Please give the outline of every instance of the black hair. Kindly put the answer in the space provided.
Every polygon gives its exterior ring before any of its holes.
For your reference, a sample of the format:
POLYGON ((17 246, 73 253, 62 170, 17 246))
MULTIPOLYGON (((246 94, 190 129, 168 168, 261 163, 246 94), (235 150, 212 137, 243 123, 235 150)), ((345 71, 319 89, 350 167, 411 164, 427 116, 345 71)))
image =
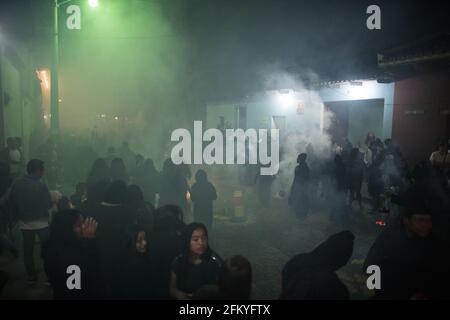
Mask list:
POLYGON ((252 270, 250 262, 244 257, 239 255, 235 255, 224 262, 221 267, 219 275, 218 283, 221 293, 225 299, 244 300, 250 300, 252 280, 252 270))
POLYGON ((27 173, 29 174, 33 174, 38 172, 39 171, 43 171, 44 169, 44 163, 42 160, 36 159, 31 159, 27 164, 27 173))
POLYGON ((108 166, 106 162, 103 158, 97 158, 94 162, 89 173, 87 181, 87 184, 91 186, 101 180, 108 180, 109 178, 109 170, 108 166))
POLYGON ((91 203, 93 204, 102 202, 104 200, 106 192, 109 188, 110 182, 109 182, 105 180, 100 180, 92 186, 87 187, 87 200, 91 203))
POLYGON ((129 185, 126 192, 126 201, 127 205, 134 207, 138 207, 142 205, 144 202, 144 198, 142 190, 138 185, 129 185))
MULTIPOLYGON (((205 225, 201 223, 193 222, 186 226, 183 239, 183 254, 186 258, 190 259, 190 244, 192 236, 195 230, 199 229, 203 230, 207 239, 208 239, 208 233, 207 229, 205 225)), ((209 245, 209 243, 205 252, 202 258, 207 258, 211 255, 211 251, 209 245)))
POLYGON ((306 161, 307 157, 307 154, 306 153, 302 153, 298 155, 297 159, 297 163, 300 163, 300 161, 306 161))
POLYGON ((116 180, 110 184, 105 193, 104 200, 105 202, 113 204, 122 204, 124 203, 127 191, 127 188, 126 183, 120 180, 116 180))
POLYGON ((73 230, 73 227, 77 221, 81 217, 81 213, 77 210, 72 209, 68 209, 59 212, 54 216, 52 222, 50 226, 50 234, 49 243, 59 244, 70 243, 76 241, 76 236, 73 230))
POLYGON ((207 175, 207 173, 203 170, 201 169, 197 171, 195 176, 196 182, 202 183, 207 181, 208 180, 207 175))

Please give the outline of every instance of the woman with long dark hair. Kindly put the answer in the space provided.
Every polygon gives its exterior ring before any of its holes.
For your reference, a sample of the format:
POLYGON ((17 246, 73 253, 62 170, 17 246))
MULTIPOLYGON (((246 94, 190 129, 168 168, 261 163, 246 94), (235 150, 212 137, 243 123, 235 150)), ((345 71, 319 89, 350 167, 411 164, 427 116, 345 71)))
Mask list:
POLYGON ((206 227, 202 224, 198 223, 191 223, 186 228, 185 233, 183 253, 174 260, 172 267, 170 286, 170 293, 173 298, 180 300, 191 299, 194 293, 204 285, 211 284, 217 284, 221 261, 215 252, 211 250, 208 244, 208 235, 206 227))

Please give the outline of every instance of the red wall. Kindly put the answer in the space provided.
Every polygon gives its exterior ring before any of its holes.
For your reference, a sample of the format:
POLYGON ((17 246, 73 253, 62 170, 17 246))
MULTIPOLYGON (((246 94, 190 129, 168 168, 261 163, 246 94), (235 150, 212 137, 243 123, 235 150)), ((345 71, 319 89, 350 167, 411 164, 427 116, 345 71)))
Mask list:
POLYGON ((421 160, 428 159, 432 151, 434 151, 438 140, 446 137, 447 116, 440 114, 441 109, 450 109, 450 72, 446 72, 434 73, 415 77, 400 81, 395 83, 394 100, 393 123, 392 135, 393 139, 400 147, 410 166, 414 165, 421 160), (408 110, 424 110, 426 114, 420 115, 408 115, 404 112, 408 110))

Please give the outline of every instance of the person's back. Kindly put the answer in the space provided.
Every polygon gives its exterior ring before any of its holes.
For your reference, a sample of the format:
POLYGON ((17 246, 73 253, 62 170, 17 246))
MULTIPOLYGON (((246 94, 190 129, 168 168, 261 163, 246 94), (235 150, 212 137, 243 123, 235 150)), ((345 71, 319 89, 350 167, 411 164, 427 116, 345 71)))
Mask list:
POLYGON ((154 166, 153 159, 147 159, 144 163, 142 167, 139 168, 137 176, 135 176, 135 183, 140 186, 143 192, 145 200, 155 206, 155 196, 159 189, 160 179, 160 175, 154 166))
POLYGON ((123 257, 123 253, 126 237, 126 229, 133 223, 135 218, 129 208, 123 205, 125 195, 127 188, 124 182, 120 181, 116 181, 111 184, 106 192, 104 201, 96 208, 95 217, 99 225, 97 233, 97 238, 100 255, 100 264, 107 288, 107 293, 110 298, 117 298, 120 293, 119 281, 120 273, 120 264, 123 257))
POLYGON ((17 217, 19 220, 28 221, 38 219, 48 219, 48 211, 52 205, 48 189, 45 184, 40 181, 40 177, 31 174, 27 174, 16 179, 12 185, 11 196, 17 210, 17 217))
POLYGON ((295 174, 294 183, 301 185, 306 184, 308 183, 310 176, 310 172, 309 167, 306 162, 303 162, 298 165, 295 170, 295 174))
POLYGON ((15 219, 18 220, 18 225, 22 232, 24 249, 24 260, 28 278, 29 284, 34 284, 37 280, 37 275, 34 263, 34 243, 36 234, 40 239, 41 243, 44 243, 48 237, 49 227, 49 215, 48 211, 52 206, 52 201, 47 186, 43 183, 40 180, 44 173, 44 162, 37 159, 31 159, 27 165, 27 174, 15 180, 11 188, 11 196, 15 219))
POLYGON ((196 222, 201 222, 205 224, 208 230, 211 230, 212 225, 213 211, 213 201, 217 199, 217 195, 215 187, 207 180, 207 175, 203 170, 199 170, 196 174, 196 183, 192 186, 191 195, 191 199, 194 204, 194 217, 196 222))
POLYGON ((182 237, 185 226, 180 215, 182 210, 179 207, 171 205, 167 205, 157 209, 155 213, 155 225, 153 239, 150 250, 155 257, 156 262, 155 266, 156 280, 155 284, 157 288, 156 289, 157 298, 163 299, 167 299, 169 295, 167 283, 168 283, 170 276, 170 266, 175 257, 176 257, 181 253, 182 247, 182 237))
POLYGON ((172 164, 170 159, 165 163, 165 167, 161 179, 160 205, 177 205, 181 207, 181 208, 185 208, 186 204, 186 193, 188 189, 187 181, 180 171, 179 168, 172 164), (170 161, 170 164, 167 162, 170 161))
POLYGON ((354 236, 349 230, 335 234, 329 238, 310 253, 298 254, 288 261, 284 267, 282 273, 282 290, 281 299, 292 300, 345 300, 349 299, 349 293, 347 288, 337 276, 336 271, 345 265, 353 254, 353 246, 354 236))

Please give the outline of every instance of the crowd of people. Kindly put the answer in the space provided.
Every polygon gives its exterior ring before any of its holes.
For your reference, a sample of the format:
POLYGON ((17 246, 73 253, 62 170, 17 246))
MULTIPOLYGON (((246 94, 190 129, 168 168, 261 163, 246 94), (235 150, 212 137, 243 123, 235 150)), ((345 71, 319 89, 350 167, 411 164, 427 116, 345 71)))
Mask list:
MULTIPOLYGON (((239 255, 224 260, 211 247, 210 233, 213 228, 213 203, 217 198, 217 191, 204 170, 196 171, 194 184, 189 186, 191 171, 187 165, 175 166, 169 158, 163 164, 162 172, 158 172, 152 160, 133 153, 125 142, 117 153, 111 146, 105 156, 94 161, 87 176, 75 185, 75 193, 68 197, 49 190, 43 179, 47 173, 46 162, 35 158, 27 162, 25 175, 20 173, 23 162, 19 139, 9 139, 0 164, 0 205, 1 211, 0 248, 18 256, 18 249, 6 233, 14 223, 22 232, 24 261, 28 284, 33 285, 39 280, 34 261, 35 237, 39 239, 45 274, 43 278, 53 288, 54 299, 251 299, 252 267, 246 258, 239 255), (68 266, 78 266, 82 271, 80 291, 67 286, 68 266), (186 224, 184 216, 188 209, 188 193, 193 204, 193 223, 186 224)), ((450 267, 446 240, 436 235, 433 221, 447 222, 448 197, 448 173, 447 146, 442 144, 429 160, 409 170, 400 152, 388 138, 384 143, 368 134, 366 153, 348 143, 335 153, 333 161, 318 167, 311 148, 298 156, 294 180, 288 199, 289 205, 300 219, 304 220, 310 209, 312 186, 323 185, 319 197, 338 197, 330 203, 337 203, 330 210, 342 215, 353 201, 362 202, 361 188, 365 178, 374 210, 383 209, 383 199, 388 197, 403 208, 402 218, 381 232, 368 254, 364 267, 377 264, 383 271, 383 288, 376 291, 378 297, 388 299, 424 299, 449 297, 445 272, 450 267)), ((353 252, 354 235, 347 230, 332 236, 311 252, 296 255, 283 267, 281 299, 350 299, 349 290, 335 273, 347 263, 353 252)), ((7 273, 0 272, 0 285, 5 286, 7 273)))
POLYGON ((438 151, 432 153, 429 160, 422 161, 413 167, 409 167, 399 148, 389 139, 382 141, 369 133, 364 147, 355 147, 347 140, 326 157, 318 157, 310 146, 310 152, 303 153, 298 156, 294 179, 288 199, 290 205, 292 209, 300 219, 304 219, 314 203, 327 201, 327 208, 333 218, 345 221, 355 200, 359 206, 360 212, 363 207, 363 200, 367 202, 372 214, 389 212, 393 201, 395 204, 399 196, 412 188, 420 188, 425 198, 429 199, 438 211, 445 211, 449 206, 450 156, 448 156, 448 145, 446 141, 439 142, 438 151), (366 197, 363 199, 363 185, 366 185, 366 197))

